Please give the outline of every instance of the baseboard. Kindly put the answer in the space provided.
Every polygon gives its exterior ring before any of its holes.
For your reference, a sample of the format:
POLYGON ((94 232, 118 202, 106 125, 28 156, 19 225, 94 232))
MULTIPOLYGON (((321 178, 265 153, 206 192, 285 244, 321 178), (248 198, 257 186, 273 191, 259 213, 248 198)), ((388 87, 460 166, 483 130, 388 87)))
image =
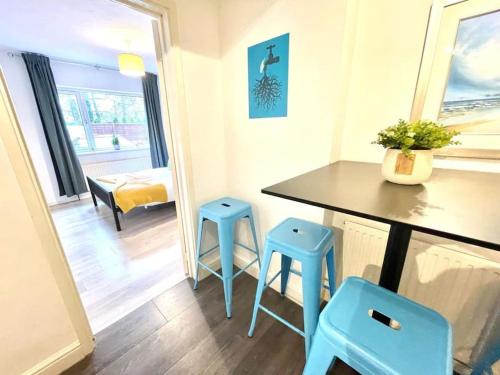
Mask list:
POLYGON ((74 342, 48 357, 28 370, 24 371, 21 375, 51 375, 58 374, 74 365, 91 353, 85 352, 84 348, 79 341, 74 341, 74 342))

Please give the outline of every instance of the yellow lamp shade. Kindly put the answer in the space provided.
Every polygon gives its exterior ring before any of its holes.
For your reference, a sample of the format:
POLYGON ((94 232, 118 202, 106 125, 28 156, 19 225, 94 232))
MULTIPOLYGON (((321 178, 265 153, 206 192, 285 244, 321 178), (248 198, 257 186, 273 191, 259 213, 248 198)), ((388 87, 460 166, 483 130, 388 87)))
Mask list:
POLYGON ((135 77, 140 77, 145 75, 145 69, 143 60, 140 56, 133 54, 126 53, 118 54, 118 61, 119 69, 120 73, 128 76, 135 77))

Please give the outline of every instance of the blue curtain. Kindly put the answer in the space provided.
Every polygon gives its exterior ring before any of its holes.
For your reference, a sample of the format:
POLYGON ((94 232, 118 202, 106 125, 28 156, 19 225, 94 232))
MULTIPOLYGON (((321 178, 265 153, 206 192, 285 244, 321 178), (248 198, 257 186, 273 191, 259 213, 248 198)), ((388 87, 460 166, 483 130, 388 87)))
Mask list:
POLYGON ((49 58, 42 55, 31 53, 23 53, 22 56, 26 66, 30 79, 50 154, 57 180, 60 197, 65 195, 69 197, 80 194, 87 191, 84 175, 69 134, 65 124, 59 102, 57 90, 50 64, 49 58))
POLYGON ((142 80, 142 84, 147 118, 151 158, 153 168, 166 167, 168 163, 168 155, 165 138, 161 113, 157 75, 150 73, 146 73, 142 80))

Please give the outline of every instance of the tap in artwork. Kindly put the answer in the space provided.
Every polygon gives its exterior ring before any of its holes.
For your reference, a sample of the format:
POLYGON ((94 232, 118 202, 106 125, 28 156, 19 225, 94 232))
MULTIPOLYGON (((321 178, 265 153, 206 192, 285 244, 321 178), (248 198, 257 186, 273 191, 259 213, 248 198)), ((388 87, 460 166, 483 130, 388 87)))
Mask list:
POLYGON ((249 112, 250 118, 281 117, 287 116, 288 71, 289 34, 285 34, 280 36, 258 44, 248 48, 248 70, 249 112))

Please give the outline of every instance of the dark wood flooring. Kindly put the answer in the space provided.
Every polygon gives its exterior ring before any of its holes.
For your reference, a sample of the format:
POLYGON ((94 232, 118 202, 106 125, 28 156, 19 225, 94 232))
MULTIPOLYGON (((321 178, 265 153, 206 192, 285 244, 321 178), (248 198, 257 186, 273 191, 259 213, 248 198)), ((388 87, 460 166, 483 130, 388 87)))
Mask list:
MULTIPOLYGON (((301 337, 263 312, 259 313, 256 330, 252 339, 247 337, 257 280, 244 273, 234 281, 233 294, 233 319, 226 319, 222 283, 212 275, 201 282, 197 291, 192 291, 192 279, 184 280, 96 335, 96 347, 93 354, 71 368, 64 374, 144 374, 148 375, 165 374, 301 374, 304 366, 304 343, 301 337)), ((264 304, 298 326, 302 328, 302 308, 269 288, 262 299, 264 304)), ((333 374, 356 374, 344 365, 336 363, 333 374)))

